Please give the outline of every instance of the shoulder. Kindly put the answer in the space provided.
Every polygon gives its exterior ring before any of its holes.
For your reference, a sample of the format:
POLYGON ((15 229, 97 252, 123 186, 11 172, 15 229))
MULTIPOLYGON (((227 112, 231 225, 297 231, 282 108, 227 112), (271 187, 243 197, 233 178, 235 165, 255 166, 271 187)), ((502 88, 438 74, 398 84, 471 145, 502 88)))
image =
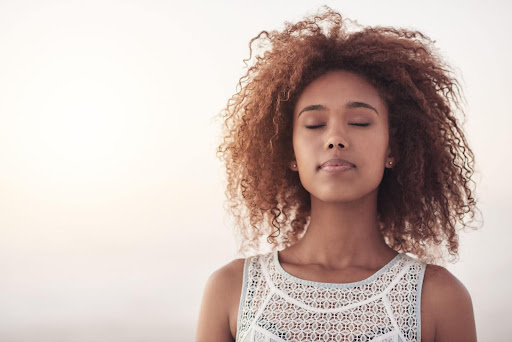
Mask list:
POLYGON ((219 286, 223 287, 232 285, 233 281, 240 280, 243 273, 244 264, 246 259, 235 259, 218 269, 213 272, 210 276, 208 280, 208 284, 215 286, 219 286))
POLYGON ((238 308, 243 281, 243 272, 245 259, 235 259, 212 273, 207 281, 206 288, 214 295, 215 299, 218 303, 216 304, 226 307, 228 315, 232 313, 234 307, 238 308))
POLYGON ((206 283, 204 290, 199 317, 196 340, 206 340, 206 337, 216 336, 220 339, 226 340, 233 339, 233 331, 236 331, 236 319, 243 281, 243 272, 245 259, 236 259, 216 270, 210 275, 206 283))
MULTIPOLYGON (((425 314, 425 320, 431 323, 432 331, 432 339, 426 339, 434 342, 445 341, 476 341, 476 332, 472 302, 470 294, 464 284, 448 270, 441 266, 429 264, 426 266, 422 288, 422 315, 425 314)), ((428 329, 428 326, 424 326, 423 328, 428 329)))

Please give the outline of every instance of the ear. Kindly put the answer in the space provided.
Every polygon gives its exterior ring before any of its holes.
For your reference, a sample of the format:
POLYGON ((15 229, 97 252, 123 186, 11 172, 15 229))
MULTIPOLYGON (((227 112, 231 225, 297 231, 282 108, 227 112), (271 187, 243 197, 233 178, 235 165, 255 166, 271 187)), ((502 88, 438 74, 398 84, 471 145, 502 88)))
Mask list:
POLYGON ((398 130, 397 127, 393 127, 391 128, 390 129, 390 133, 388 147, 386 152, 386 156, 385 167, 388 168, 392 168, 399 162, 399 158, 397 156, 397 152, 398 148, 397 147, 394 143, 394 138, 398 130), (389 162, 393 163, 390 166, 389 162))
POLYGON ((297 164, 296 160, 292 160, 288 163, 290 164, 288 165, 291 170, 294 171, 298 171, 297 164))
POLYGON ((396 163, 397 159, 394 157, 390 147, 389 146, 386 153, 385 168, 393 168, 396 163))

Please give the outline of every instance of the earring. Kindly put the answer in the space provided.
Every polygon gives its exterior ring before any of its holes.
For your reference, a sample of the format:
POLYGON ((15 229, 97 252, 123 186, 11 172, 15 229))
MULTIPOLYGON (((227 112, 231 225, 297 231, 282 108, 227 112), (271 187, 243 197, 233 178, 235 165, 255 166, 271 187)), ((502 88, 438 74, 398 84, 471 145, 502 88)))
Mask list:
POLYGON ((389 165, 392 165, 392 162, 390 160, 389 165))
POLYGON ((295 164, 292 166, 295 168, 298 166, 295 164))

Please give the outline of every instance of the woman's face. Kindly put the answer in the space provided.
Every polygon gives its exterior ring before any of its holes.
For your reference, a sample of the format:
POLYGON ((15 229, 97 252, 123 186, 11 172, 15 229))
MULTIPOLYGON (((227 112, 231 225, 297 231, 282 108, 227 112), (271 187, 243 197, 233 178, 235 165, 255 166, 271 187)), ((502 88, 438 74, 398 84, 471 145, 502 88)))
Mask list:
POLYGON ((390 156, 387 105, 373 86, 363 78, 349 71, 335 70, 321 76, 308 85, 300 96, 294 109, 293 130, 293 147, 295 158, 290 164, 291 170, 298 171, 301 183, 309 193, 322 201, 333 202, 343 202, 356 200, 377 191, 383 176, 385 167, 393 167, 389 163, 395 160, 390 156), (320 166, 325 162, 334 158, 344 159, 355 166, 344 171, 330 171, 320 166), (359 126, 355 124, 368 124, 368 126, 359 126))

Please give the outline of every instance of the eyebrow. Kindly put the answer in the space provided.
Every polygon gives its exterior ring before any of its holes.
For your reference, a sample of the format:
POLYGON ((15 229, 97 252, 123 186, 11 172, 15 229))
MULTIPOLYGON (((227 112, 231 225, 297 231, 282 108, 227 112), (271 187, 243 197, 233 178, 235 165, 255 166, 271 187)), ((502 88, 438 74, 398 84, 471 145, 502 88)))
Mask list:
MULTIPOLYGON (((372 106, 366 103, 357 101, 351 101, 344 107, 348 109, 357 108, 367 108, 372 110, 379 115, 378 111, 372 106)), ((304 112, 308 111, 319 110, 324 111, 328 108, 322 105, 310 105, 301 110, 301 111, 298 116, 299 116, 304 112)))

